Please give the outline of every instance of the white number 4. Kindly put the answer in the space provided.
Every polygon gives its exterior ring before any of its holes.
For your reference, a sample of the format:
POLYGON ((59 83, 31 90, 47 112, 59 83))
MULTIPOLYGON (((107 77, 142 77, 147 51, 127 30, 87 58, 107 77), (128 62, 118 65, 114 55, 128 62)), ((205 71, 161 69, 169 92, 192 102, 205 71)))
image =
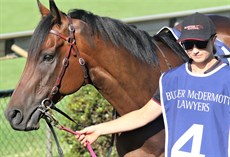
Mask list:
POLYGON ((203 131, 203 125, 193 124, 176 142, 173 146, 172 149, 171 153, 171 157, 205 157, 205 155, 201 154, 200 153, 202 139, 203 131), (180 149, 193 137, 191 152, 180 151, 180 149))

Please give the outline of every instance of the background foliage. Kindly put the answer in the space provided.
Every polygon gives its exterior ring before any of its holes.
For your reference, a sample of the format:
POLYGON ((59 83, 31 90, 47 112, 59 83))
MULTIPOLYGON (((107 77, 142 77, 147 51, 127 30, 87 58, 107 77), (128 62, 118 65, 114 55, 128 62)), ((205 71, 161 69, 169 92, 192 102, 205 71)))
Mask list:
MULTIPOLYGON (((70 123, 69 121, 65 121, 63 125, 70 127, 74 130, 79 130, 85 127, 86 126, 88 126, 102 122, 108 121, 112 119, 113 108, 101 95, 93 86, 89 85, 88 85, 83 88, 81 88, 78 92, 73 95, 69 96, 67 103, 66 111, 68 114, 70 116, 78 122, 78 124, 70 123)), ((68 142, 66 143, 70 146, 71 150, 68 155, 69 156, 81 156, 90 157, 90 155, 88 151, 86 151, 86 148, 82 147, 80 143, 75 141, 76 140, 73 135, 64 133, 64 136, 63 141, 68 142)), ((109 149, 111 145, 111 135, 106 135, 108 136, 101 136, 92 146, 95 152, 98 156, 105 156, 108 152, 109 149)), ((113 151, 111 156, 117 156, 116 153, 113 147, 113 151)))

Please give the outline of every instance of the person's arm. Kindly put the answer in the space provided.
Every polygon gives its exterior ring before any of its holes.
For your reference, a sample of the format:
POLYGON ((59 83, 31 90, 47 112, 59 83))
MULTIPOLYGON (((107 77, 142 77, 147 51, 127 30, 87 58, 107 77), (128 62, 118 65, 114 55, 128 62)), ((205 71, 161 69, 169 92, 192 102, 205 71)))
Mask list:
POLYGON ((92 143, 101 135, 105 135, 107 134, 118 133, 133 130, 141 127, 147 124, 155 119, 162 113, 160 104, 152 99, 147 103, 147 104, 140 109, 138 110, 133 111, 122 116, 114 120, 96 125, 90 126, 78 132, 79 133, 83 135, 79 136, 75 136, 82 144, 86 145, 86 140, 91 143, 92 143))

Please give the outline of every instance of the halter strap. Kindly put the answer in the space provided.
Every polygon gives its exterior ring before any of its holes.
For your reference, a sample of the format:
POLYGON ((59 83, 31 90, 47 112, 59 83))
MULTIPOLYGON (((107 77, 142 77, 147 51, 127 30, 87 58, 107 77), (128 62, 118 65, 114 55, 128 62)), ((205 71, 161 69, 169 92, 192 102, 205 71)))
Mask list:
POLYGON ((84 84, 88 84, 89 82, 89 77, 88 72, 86 66, 85 60, 82 58, 76 45, 76 41, 74 33, 75 33, 75 29, 72 23, 72 19, 68 16, 67 15, 69 22, 69 28, 68 26, 69 31, 69 35, 68 37, 63 34, 60 33, 55 30, 50 30, 50 33, 55 35, 59 37, 68 42, 68 48, 66 52, 62 63, 62 67, 57 79, 54 86, 53 87, 48 97, 49 100, 52 101, 53 97, 58 91, 60 87, 61 82, 65 72, 69 64, 69 60, 71 53, 75 56, 77 56, 78 60, 84 74, 84 84))

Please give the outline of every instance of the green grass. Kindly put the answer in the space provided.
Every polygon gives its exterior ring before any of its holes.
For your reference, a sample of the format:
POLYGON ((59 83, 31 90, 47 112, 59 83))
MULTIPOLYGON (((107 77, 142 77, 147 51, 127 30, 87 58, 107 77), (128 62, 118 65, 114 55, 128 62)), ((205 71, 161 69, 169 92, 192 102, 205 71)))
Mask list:
POLYGON ((23 71, 26 60, 25 58, 18 58, 16 59, 1 60, 0 63, 0 90, 13 89, 14 89, 16 85, 20 78, 23 71))
MULTIPOLYGON (((230 5, 230 0, 168 0, 114 0, 55 0, 56 4, 62 11, 67 12, 68 10, 78 8, 90 11, 101 16, 108 16, 114 18, 124 18, 141 16, 148 15, 173 12, 177 11, 181 11, 220 6, 230 5)), ((0 34, 4 33, 22 31, 29 30, 33 30, 36 26, 40 18, 40 16, 36 2, 36 0, 0 0, 0 34)), ((45 4, 48 8, 48 0, 41 0, 41 2, 45 4)))

